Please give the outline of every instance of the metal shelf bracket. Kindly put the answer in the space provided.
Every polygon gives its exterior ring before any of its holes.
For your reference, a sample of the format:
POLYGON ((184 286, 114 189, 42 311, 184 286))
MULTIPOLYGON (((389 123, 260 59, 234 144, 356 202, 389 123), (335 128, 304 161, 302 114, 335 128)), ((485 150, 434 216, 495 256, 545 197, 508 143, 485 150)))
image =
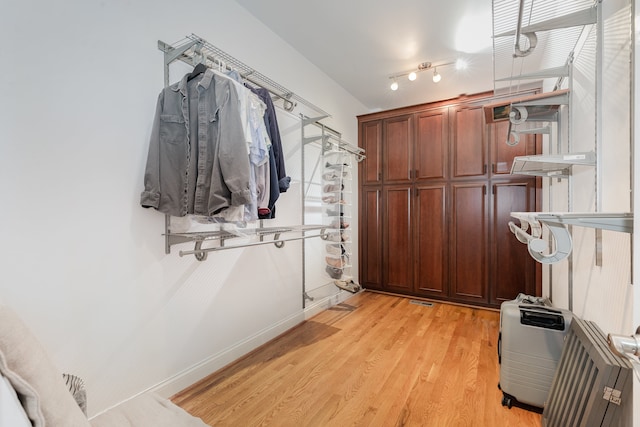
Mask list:
POLYGON ((568 257, 572 249, 572 239, 567 226, 579 226, 629 233, 633 233, 633 213, 604 213, 526 212, 512 212, 511 216, 519 220, 521 224, 517 226, 514 222, 509 222, 509 229, 521 243, 527 244, 530 255, 539 262, 545 264, 555 263, 568 257), (548 242, 542 239, 542 223, 548 228, 555 244, 555 250, 548 254, 543 253, 550 247, 548 242), (530 234, 526 231, 531 228, 530 234))

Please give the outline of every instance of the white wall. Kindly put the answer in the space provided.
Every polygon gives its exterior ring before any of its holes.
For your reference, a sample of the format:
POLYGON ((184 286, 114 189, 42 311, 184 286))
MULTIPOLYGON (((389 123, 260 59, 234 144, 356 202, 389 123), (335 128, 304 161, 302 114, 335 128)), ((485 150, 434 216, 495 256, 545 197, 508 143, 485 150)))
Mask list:
MULTIPOLYGON (((573 70, 570 135, 571 152, 598 150, 598 168, 575 167, 572 178, 561 183, 545 179, 545 190, 550 191, 549 210, 583 212, 632 212, 632 102, 632 81, 631 76, 632 36, 630 30, 632 23, 631 2, 626 0, 610 0, 601 3, 603 19, 602 62, 602 91, 598 94, 596 82, 597 58, 597 36, 595 26, 576 56, 573 70), (602 146, 596 147, 597 121, 600 126, 602 146)), ((570 258, 552 266, 553 301, 556 306, 567 308, 571 306, 575 315, 596 322, 604 333, 630 335, 635 331, 634 318, 640 309, 637 302, 634 309, 634 288, 632 284, 632 243, 630 234, 604 230, 600 242, 593 228, 572 227, 573 251, 570 258), (601 244, 602 261, 599 266, 596 259, 597 244, 601 244), (569 286, 572 281, 573 295, 570 302, 569 286)), ((633 406, 627 404, 624 425, 631 425, 633 406)), ((636 413, 634 425, 640 425, 640 413, 636 413)), ((568 150, 566 138, 562 149, 568 150)))
MULTIPOLYGON (((90 415, 157 385, 167 395, 225 364, 301 320, 301 242, 290 242, 283 249, 267 246, 213 253, 205 263, 177 255, 177 247, 168 256, 164 252, 164 215, 139 207, 147 147, 157 94, 163 87, 163 58, 156 41, 175 42, 191 33, 197 34, 332 114, 325 123, 343 132, 347 140, 357 142, 356 115, 366 112, 364 107, 233 1, 126 1, 68 0, 63 3, 32 0, 8 1, 0 15, 0 34, 5 42, 0 59, 0 181, 2 233, 0 299, 17 310, 47 348, 60 370, 82 376, 87 384, 90 415)), ((282 206, 292 210, 281 218, 301 218, 299 175, 290 191, 283 195, 282 206)), ((287 162, 299 161, 299 151, 295 146, 299 130, 294 124, 285 126, 287 162)))
MULTIPOLYGON (((571 179, 561 181, 545 179, 545 210, 584 212, 629 212, 631 208, 631 87, 630 72, 631 42, 629 29, 631 23, 629 2, 624 0, 602 2, 603 20, 603 88, 598 97, 596 88, 597 34, 594 26, 574 59, 570 112, 571 118, 563 117, 565 125, 569 127, 568 134, 561 137, 562 152, 598 151, 599 168, 574 167, 571 179), (601 132, 602 147, 596 147, 596 132, 601 132), (600 122, 600 131, 595 125, 600 122)), ((568 308, 572 302, 574 313, 581 317, 596 321, 605 333, 627 333, 631 329, 633 312, 631 278, 631 235, 606 230, 602 232, 602 265, 596 264, 596 232, 592 228, 574 227, 572 231, 573 249, 570 258, 552 265, 553 299, 556 306, 568 308), (569 281, 573 280, 573 299, 569 301, 569 281)))
MULTIPOLYGON (((634 239, 633 246, 633 272, 634 294, 634 310, 633 325, 640 326, 640 289, 638 275, 640 272, 640 239, 634 239)), ((638 142, 640 135, 640 108, 636 108, 640 100, 640 84, 635 84, 633 88, 634 115, 632 119, 633 127, 633 159, 634 165, 640 165, 640 151, 638 142)), ((640 427, 640 375, 635 375, 633 387, 634 391, 634 426, 640 427)), ((634 0, 633 4, 635 25, 633 34, 634 46, 640 45, 640 9, 640 0, 634 0)), ((640 81, 640 62, 638 58, 634 58, 633 65, 633 77, 634 81, 640 81)), ((633 201, 633 212, 640 212, 640 197, 634 194, 633 201)), ((637 173, 634 167, 633 182, 633 188, 640 188, 640 173, 637 173)), ((634 214, 634 230, 640 229, 640 217, 634 214)), ((640 369, 636 365, 636 372, 640 369)))
MULTIPOLYGON (((599 159, 599 168, 574 167, 572 179, 552 184, 552 210, 584 211, 627 212, 631 210, 630 117, 630 40, 629 36, 630 14, 629 6, 623 1, 603 3, 603 85, 600 100, 596 100, 596 60, 597 36, 595 26, 576 56, 573 70, 570 134, 570 146, 563 140, 563 150, 575 152, 597 150, 599 159), (600 124, 602 147, 595 146, 598 119, 600 124)), ((631 291, 631 251, 630 234, 602 231, 602 265, 596 265, 596 231, 590 228, 573 227, 573 252, 570 259, 553 266, 553 298, 557 306, 571 307, 576 315, 596 321, 605 332, 617 332, 628 329, 631 325, 632 308, 631 291), (567 286, 570 279, 573 283, 573 294, 571 302, 567 286)))

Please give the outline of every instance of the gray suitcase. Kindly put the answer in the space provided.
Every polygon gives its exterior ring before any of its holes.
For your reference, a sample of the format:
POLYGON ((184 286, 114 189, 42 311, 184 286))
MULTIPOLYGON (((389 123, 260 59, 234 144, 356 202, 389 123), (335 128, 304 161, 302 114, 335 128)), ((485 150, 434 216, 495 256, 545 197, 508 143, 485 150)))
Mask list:
POLYGON ((525 405, 543 408, 548 395, 561 354, 565 338, 569 330, 573 314, 568 310, 553 308, 548 300, 521 294, 515 300, 502 302, 500 314, 500 330, 498 344, 498 352, 500 367, 500 381, 499 386, 503 393, 502 405, 510 408, 517 402, 525 405))

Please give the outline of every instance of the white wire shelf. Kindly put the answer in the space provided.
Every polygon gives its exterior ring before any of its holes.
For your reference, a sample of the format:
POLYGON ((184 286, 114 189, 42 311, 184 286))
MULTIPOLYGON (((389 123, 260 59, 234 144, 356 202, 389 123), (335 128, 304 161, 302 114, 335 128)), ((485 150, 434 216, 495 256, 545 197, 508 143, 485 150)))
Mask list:
POLYGON ((586 166, 596 166, 596 156, 594 152, 580 152, 578 153, 573 153, 550 155, 542 155, 520 156, 515 157, 511 169, 511 174, 530 175, 535 176, 561 178, 565 178, 571 175, 573 165, 586 166))

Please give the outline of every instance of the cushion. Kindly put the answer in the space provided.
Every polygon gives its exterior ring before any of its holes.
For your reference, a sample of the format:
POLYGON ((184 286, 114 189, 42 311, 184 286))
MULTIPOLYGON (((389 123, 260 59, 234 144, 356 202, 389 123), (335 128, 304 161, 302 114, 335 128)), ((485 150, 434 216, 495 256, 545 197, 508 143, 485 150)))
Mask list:
POLYGON ((0 373, 5 377, 16 393, 25 411, 25 413, 31 421, 34 427, 39 427, 45 425, 44 416, 41 409, 38 393, 34 388, 18 374, 9 369, 6 359, 2 351, 0 349, 0 373))
POLYGON ((138 396, 115 407, 91 419, 91 427, 98 427, 208 427, 202 420, 191 415, 170 401, 159 396, 153 393, 147 393, 138 396))
POLYGON ((40 343, 12 309, 4 305, 0 305, 0 371, 9 381, 20 397, 27 415, 35 427, 53 426, 78 427, 86 427, 90 425, 77 403, 69 392, 61 373, 57 369, 40 343))
POLYGON ((15 391, 7 379, 2 375, 0 375, 0 426, 17 427, 33 427, 15 391))

